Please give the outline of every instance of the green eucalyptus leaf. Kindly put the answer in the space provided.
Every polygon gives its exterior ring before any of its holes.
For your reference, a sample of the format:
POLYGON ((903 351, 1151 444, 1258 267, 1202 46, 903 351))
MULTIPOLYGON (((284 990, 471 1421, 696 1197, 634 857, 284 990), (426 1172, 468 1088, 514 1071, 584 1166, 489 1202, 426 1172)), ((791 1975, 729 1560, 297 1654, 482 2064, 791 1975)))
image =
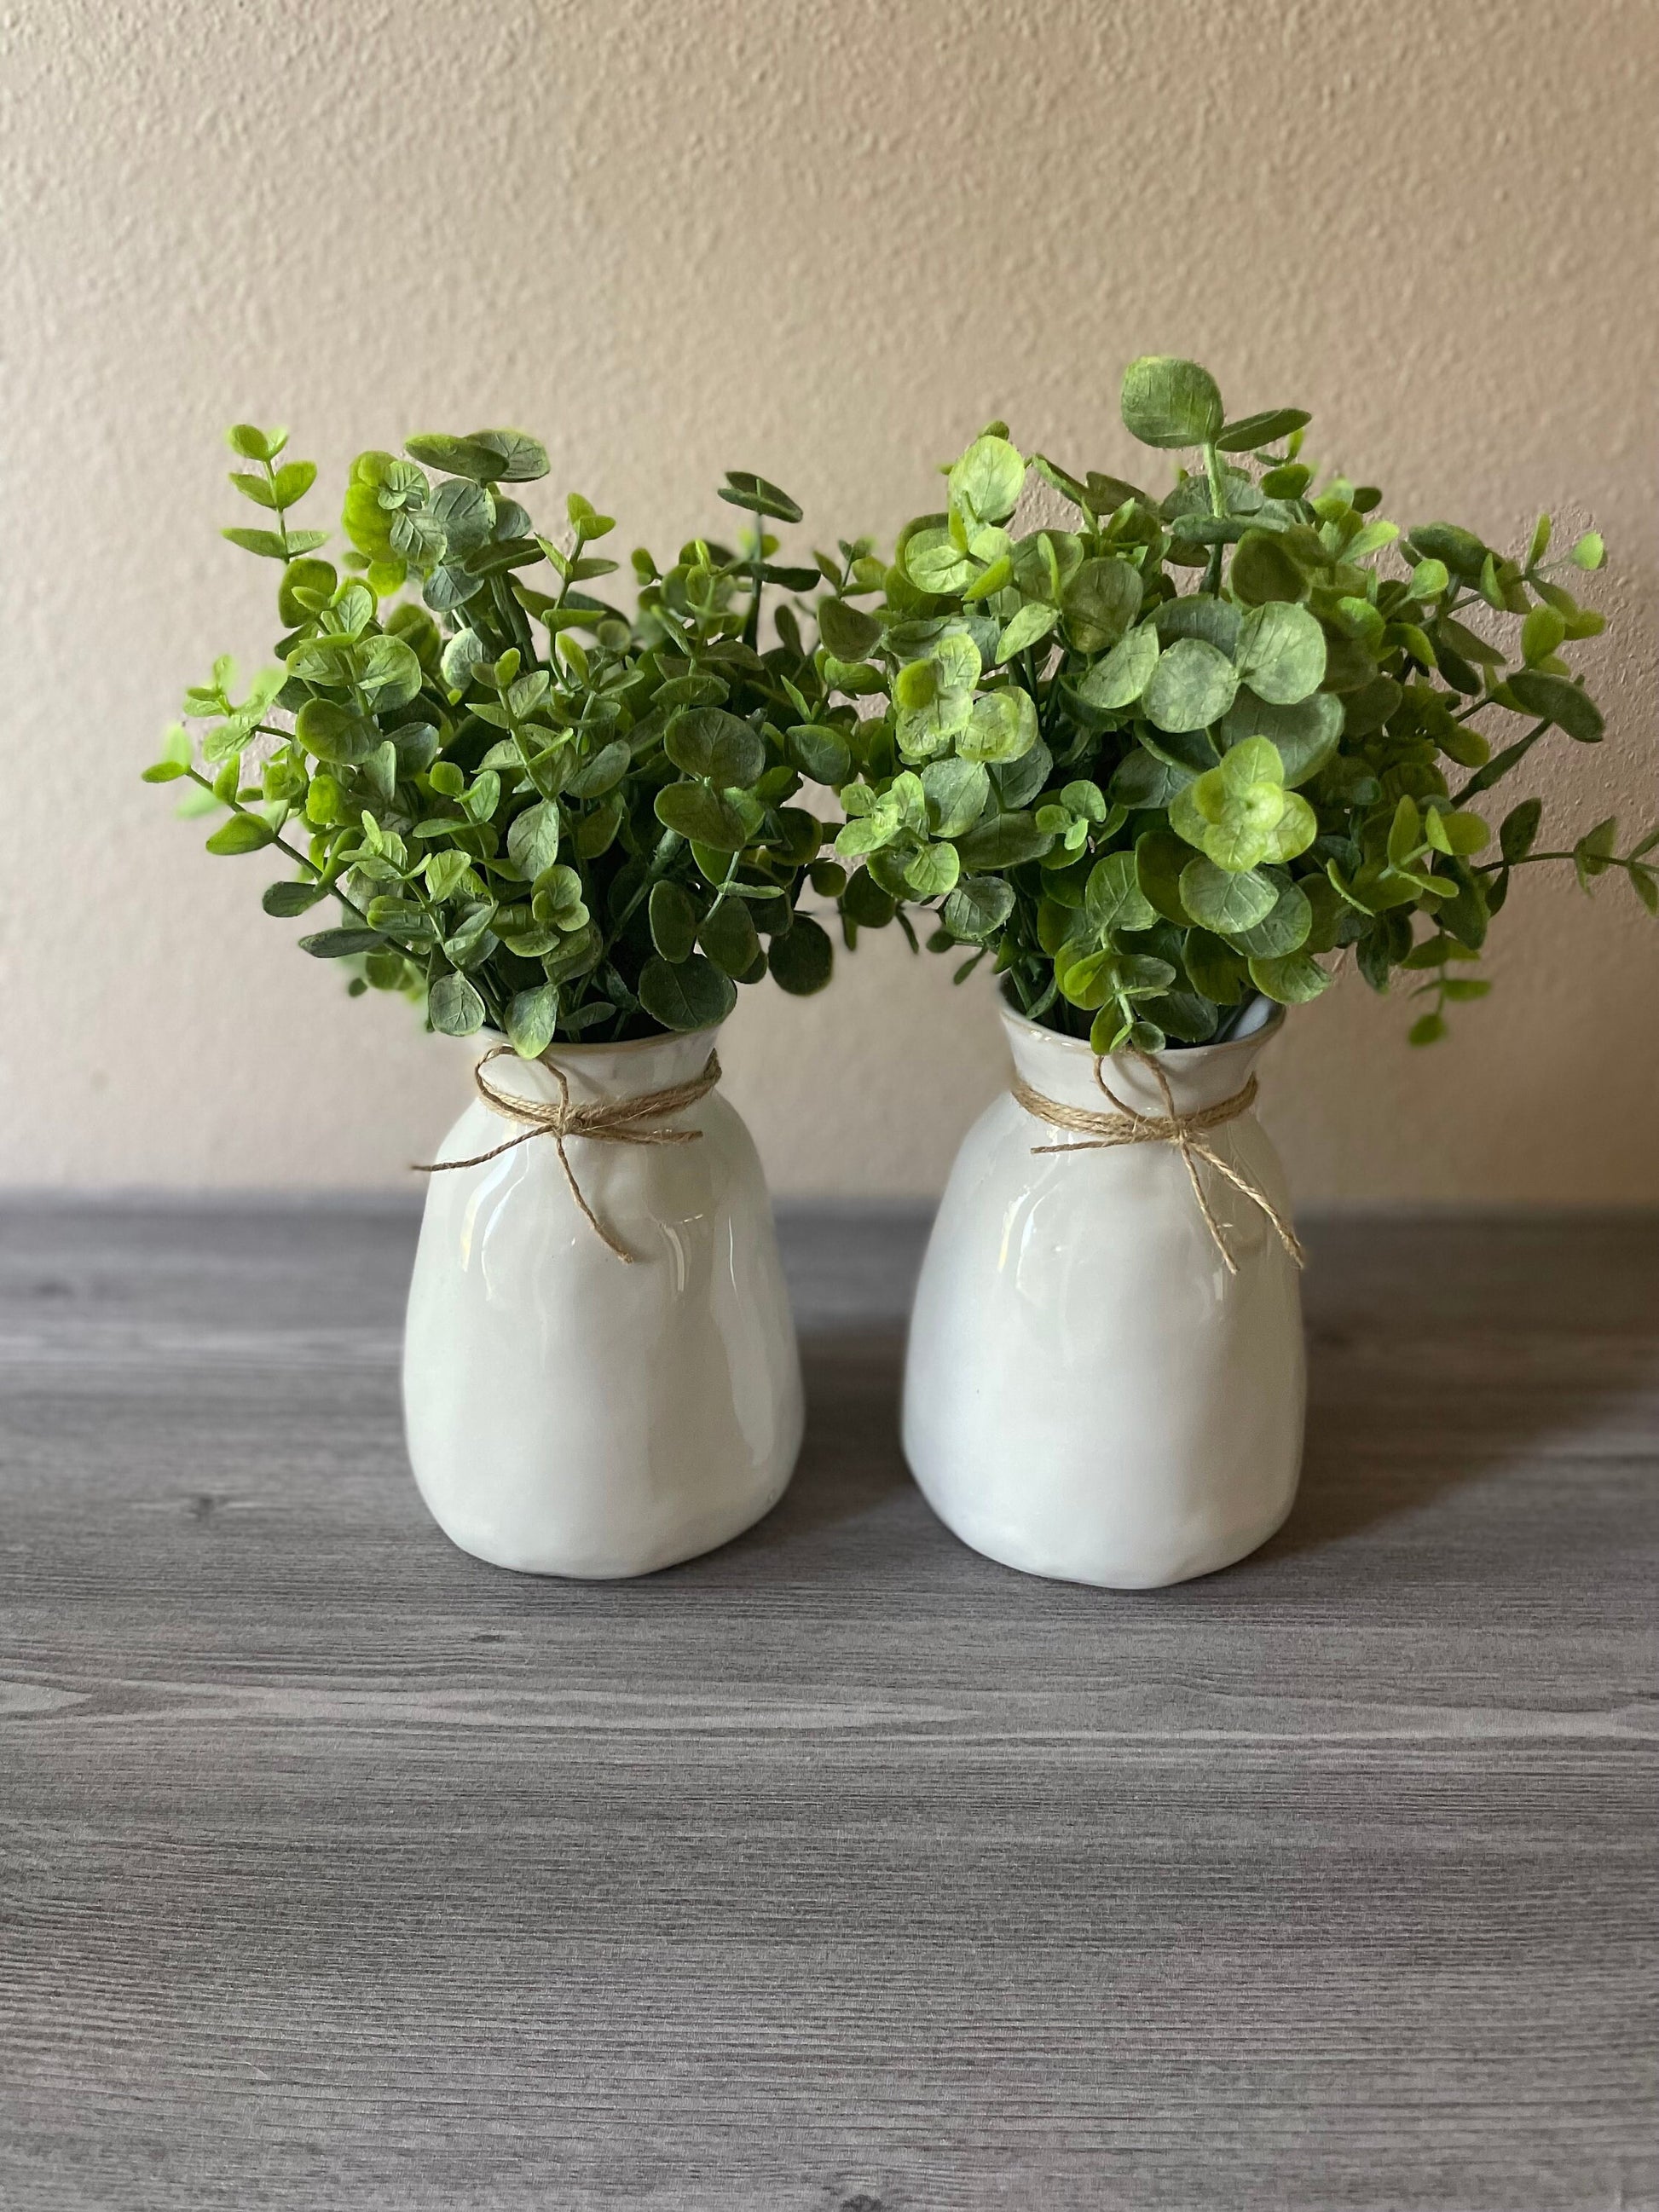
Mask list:
POLYGON ((515 994, 508 1002, 506 1017, 507 1037, 516 1053, 525 1060, 537 1060, 547 1050, 556 1034, 560 1002, 558 987, 549 982, 515 994))
POLYGON ((1120 557, 1085 559, 1065 587, 1061 610, 1068 641, 1078 651, 1091 655, 1107 650, 1123 636, 1139 611, 1144 588, 1139 571, 1120 557))
POLYGON ((1012 514, 1024 489, 1026 466, 1018 451, 1004 437, 987 434, 977 439, 949 471, 948 480, 952 505, 971 522, 981 524, 1000 524, 1012 514))
POLYGON ((825 988, 830 980, 833 964, 833 946, 828 933, 811 916, 797 914, 788 932, 772 938, 768 962, 772 977, 786 993, 797 996, 811 995, 825 988))
POLYGON ((737 1003, 734 982, 708 958, 696 952, 674 965, 656 956, 645 962, 639 975, 638 997, 646 1012, 665 1030, 684 1033, 714 1027, 726 1018, 737 1003))
POLYGON ((1278 958, 1298 951, 1305 945, 1313 929, 1313 907, 1304 890, 1292 882, 1279 886, 1274 905, 1258 922, 1231 933, 1231 943, 1249 957, 1278 958))
POLYGON ((508 856, 527 879, 533 879, 556 863, 561 841, 561 817, 556 801, 542 801, 527 808, 513 820, 507 831, 508 856))
POLYGON ((648 902, 648 921, 651 937, 657 952, 671 964, 686 960, 694 949, 699 917, 697 908, 683 885, 672 881, 660 881, 653 887, 648 902))
POLYGON ((1156 911, 1141 890, 1138 878, 1136 854, 1129 850, 1109 854, 1095 866, 1087 880, 1085 910, 1091 927, 1101 934, 1150 928, 1157 919, 1156 911))
POLYGON ((944 926, 958 942, 982 941, 1001 927, 1016 904, 1013 887, 1002 878, 994 875, 969 875, 962 877, 945 900, 940 914, 944 926))
POLYGON ((460 1037, 474 1034, 483 1026, 487 1013, 482 997, 466 976, 458 973, 447 971, 431 981, 428 994, 428 1014, 434 1029, 442 1034, 460 1037))
POLYGON ((1226 453, 1255 452, 1284 439, 1306 426, 1311 419, 1306 411, 1291 407, 1263 411, 1225 424, 1214 441, 1218 450, 1226 453))
POLYGON ((1109 711, 1127 708, 1141 698, 1159 662, 1160 648, 1156 627, 1145 623, 1127 631, 1103 659, 1090 669, 1079 685, 1079 694, 1086 704, 1109 711))
POLYGON ((1303 951, 1292 951, 1278 957, 1252 957, 1248 963, 1251 981, 1264 995, 1285 1005, 1304 1003, 1320 995, 1335 980, 1330 972, 1321 968, 1312 957, 1303 951))
POLYGON ((727 898, 719 901, 699 926, 698 939, 703 951, 726 975, 741 980, 753 966, 760 948, 755 921, 746 904, 739 899, 727 898))
POLYGON ((1258 697, 1271 705, 1291 708, 1316 692, 1324 676, 1327 659, 1326 636, 1317 620, 1305 607, 1279 600, 1252 607, 1241 623, 1237 651, 1237 674, 1258 697))
POLYGON ((1165 449, 1198 446, 1213 441, 1224 427, 1224 413, 1219 392, 1211 375, 1196 363, 1175 357, 1151 356, 1134 360, 1125 373, 1121 394, 1121 410, 1126 428, 1143 444, 1165 449))
POLYGON ((841 661, 857 662, 864 660, 879 641, 883 628, 878 619, 838 597, 830 596, 818 600, 817 611, 819 636, 825 647, 841 661))
POLYGON ((1159 729, 1173 732, 1193 732, 1218 722, 1234 700, 1239 676, 1228 659, 1215 647, 1199 638, 1181 638, 1160 655, 1144 690, 1142 703, 1148 719, 1159 729))
POLYGON ((1506 678, 1506 687, 1525 711, 1553 723, 1580 743, 1598 743, 1605 732, 1602 714, 1585 691, 1571 679, 1524 668, 1506 678))
POLYGON ((1036 744, 1038 734, 1038 720, 1035 703, 1025 690, 1017 687, 981 693, 973 702, 957 740, 957 751, 964 761, 1002 764, 1018 760, 1036 744))
POLYGON ((738 852, 750 842, 761 826, 763 810, 740 790, 715 790, 704 784, 690 782, 671 785, 657 793, 653 806, 658 819, 666 827, 719 853, 738 852))
POLYGON ((1308 579, 1279 534, 1260 529, 1247 529, 1237 545, 1228 573, 1228 585, 1235 598, 1247 606, 1298 601, 1307 596, 1308 579))
POLYGON ((205 849, 217 856, 238 856, 263 849, 272 842, 276 833, 266 823, 254 817, 238 813, 207 838, 205 849))
POLYGON ((930 834, 936 838, 950 840, 964 835, 979 820, 991 798, 990 779, 985 766, 963 757, 932 762, 922 770, 921 779, 925 797, 930 834))
POLYGON ((1189 917, 1202 927, 1221 936, 1237 934, 1261 921, 1274 909, 1279 893, 1270 878, 1253 872, 1234 872, 1218 867, 1209 858, 1201 856, 1189 861, 1180 875, 1181 902, 1189 917))

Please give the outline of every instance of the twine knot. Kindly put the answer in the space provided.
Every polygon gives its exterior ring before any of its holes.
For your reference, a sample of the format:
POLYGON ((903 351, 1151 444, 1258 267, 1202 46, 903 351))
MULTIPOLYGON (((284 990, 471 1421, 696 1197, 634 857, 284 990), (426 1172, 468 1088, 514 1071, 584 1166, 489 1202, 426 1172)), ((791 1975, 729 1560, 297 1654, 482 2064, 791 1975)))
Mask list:
POLYGON ((1289 1223, 1261 1188, 1221 1157, 1206 1139, 1207 1133, 1237 1119, 1249 1110, 1257 1097, 1257 1080, 1253 1073, 1240 1091, 1215 1104, 1183 1114, 1178 1111, 1163 1068, 1152 1056, 1134 1047, 1135 1054, 1151 1071, 1161 1091, 1165 1109, 1163 1114, 1144 1114, 1117 1097, 1105 1081, 1103 1056, 1093 1061, 1096 1083, 1115 1111, 1109 1114, 1067 1105, 1047 1097, 1015 1076, 1012 1096, 1027 1112, 1056 1127, 1079 1133, 1083 1142, 1032 1146, 1033 1155, 1152 1143, 1173 1145, 1179 1152, 1203 1218, 1228 1272, 1237 1274, 1237 1267, 1200 1177, 1198 1162, 1205 1162, 1249 1198, 1267 1218, 1297 1267, 1304 1265, 1305 1253, 1289 1223))
POLYGON ((578 1208, 603 1243, 627 1265, 635 1258, 598 1218, 581 1190, 566 1150, 568 1139, 579 1137, 599 1142, 645 1146, 686 1145, 702 1139, 702 1130, 672 1129, 658 1126, 668 1116, 698 1102, 716 1086, 722 1074, 717 1054, 713 1050, 700 1074, 681 1084, 623 1098, 572 1104, 568 1078, 556 1064, 544 1061, 560 1089, 558 1102, 529 1099, 501 1091, 485 1075, 489 1064, 513 1048, 504 1044, 490 1048, 477 1062, 473 1075, 481 1102, 501 1118, 522 1125, 519 1133, 486 1152, 466 1159, 416 1164, 414 1172, 429 1174, 480 1165, 538 1137, 551 1136, 568 1188, 578 1208))

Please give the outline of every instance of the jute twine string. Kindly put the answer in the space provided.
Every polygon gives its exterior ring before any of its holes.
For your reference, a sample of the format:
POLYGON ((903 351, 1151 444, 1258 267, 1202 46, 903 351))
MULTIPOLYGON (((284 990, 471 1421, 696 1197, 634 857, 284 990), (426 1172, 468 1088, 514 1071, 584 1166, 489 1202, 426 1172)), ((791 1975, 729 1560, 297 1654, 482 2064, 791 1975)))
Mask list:
POLYGON ((669 1116, 698 1102, 716 1086, 722 1074, 717 1054, 712 1051, 701 1073, 685 1082, 632 1097, 572 1105, 567 1077, 556 1065, 544 1061, 559 1087, 558 1102, 529 1099, 502 1091, 489 1080, 485 1071, 491 1062, 513 1048, 504 1045, 490 1048, 476 1065, 475 1081, 482 1103, 503 1119, 520 1124, 520 1133, 488 1152, 466 1159, 416 1164, 415 1172, 430 1174, 483 1164, 520 1146, 548 1135, 553 1139, 565 1179, 578 1208, 602 1242, 624 1263, 632 1264, 635 1257, 598 1218, 583 1194, 567 1152, 567 1140, 579 1137, 599 1142, 644 1146, 686 1145, 701 1139, 701 1129, 672 1129, 657 1126, 669 1116))
POLYGON ((1153 1143, 1175 1145, 1182 1156, 1197 1204, 1228 1272, 1237 1274, 1237 1267, 1200 1176, 1198 1162, 1205 1162, 1249 1198, 1268 1218, 1285 1250, 1300 1268, 1306 1255, 1291 1225, 1262 1189, 1224 1159, 1205 1140, 1207 1133, 1248 1112, 1257 1095, 1257 1079, 1253 1074, 1240 1091, 1217 1103, 1184 1114, 1178 1112, 1164 1072, 1155 1058, 1137 1049, 1136 1055, 1150 1069, 1163 1096, 1164 1114, 1143 1114, 1115 1095, 1105 1080, 1103 1058, 1095 1058, 1095 1081, 1116 1112, 1109 1114, 1066 1104, 1046 1097, 1016 1076, 1012 1095, 1025 1110, 1049 1125, 1081 1135, 1082 1144, 1033 1146, 1033 1154, 1153 1143))

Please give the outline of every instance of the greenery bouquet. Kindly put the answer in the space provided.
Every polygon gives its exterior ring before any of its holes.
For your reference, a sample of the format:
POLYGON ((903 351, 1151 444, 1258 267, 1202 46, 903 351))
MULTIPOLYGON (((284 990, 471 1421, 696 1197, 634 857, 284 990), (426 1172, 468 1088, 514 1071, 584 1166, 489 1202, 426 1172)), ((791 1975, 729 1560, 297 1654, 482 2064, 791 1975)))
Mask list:
POLYGON ((869 608, 868 559, 850 565, 819 608, 828 721, 849 755, 836 854, 854 870, 841 899, 848 934, 927 908, 933 948, 967 948, 957 980, 988 957, 1012 1004, 1037 1023, 1090 1040, 1097 1054, 1222 1039, 1258 1000, 1304 1002, 1327 989, 1343 952, 1379 993, 1403 969, 1425 1002, 1410 1033, 1421 1044, 1443 1035, 1446 1009, 1490 988, 1471 972, 1518 868, 1548 860, 1571 865, 1583 886, 1616 869, 1650 913, 1659 908, 1658 830, 1620 853, 1612 818, 1559 845, 1540 842, 1541 801, 1522 797, 1495 826, 1483 806, 1543 739, 1600 742, 1603 718, 1567 658, 1604 620, 1578 603, 1567 580, 1602 566, 1602 541, 1591 532, 1557 556, 1547 516, 1518 559, 1449 522, 1402 528, 1382 515, 1378 489, 1317 471, 1301 457, 1308 416, 1288 407, 1230 421, 1212 377, 1191 362, 1152 356, 1133 362, 1121 386, 1122 419, 1144 445, 1193 453, 1167 493, 1022 454, 994 422, 947 471, 947 505, 907 525, 869 608), (1012 526, 1033 472, 1064 507, 1065 520, 1013 534, 1012 526))
POLYGON ((799 508, 778 488, 746 471, 730 474, 720 496, 752 519, 742 546, 694 539, 665 571, 643 550, 634 553, 632 605, 614 605, 584 588, 619 567, 592 550, 614 524, 573 493, 562 544, 537 532, 517 489, 549 471, 544 447, 515 430, 412 438, 402 458, 378 450, 357 457, 345 495, 341 567, 321 556, 327 532, 294 528, 289 517, 317 475, 313 463, 283 459, 285 435, 242 424, 228 434, 245 464, 230 479, 264 518, 223 534, 278 566, 276 659, 239 699, 228 659, 191 690, 148 780, 194 784, 184 811, 223 817, 206 841, 210 854, 280 854, 293 871, 264 893, 268 914, 293 917, 335 902, 338 921, 300 939, 307 953, 353 963, 352 990, 401 990, 423 1002, 434 1029, 460 1036, 489 1027, 529 1058, 558 1040, 607 1041, 708 1026, 732 1011, 738 985, 770 975, 788 992, 811 994, 830 980, 831 939, 798 903, 809 880, 833 897, 845 872, 820 856, 821 823, 794 800, 806 772, 827 766, 816 723, 827 702, 817 664, 787 604, 762 648, 763 592, 850 584, 858 548, 807 568, 778 565, 768 521, 799 522, 799 508))

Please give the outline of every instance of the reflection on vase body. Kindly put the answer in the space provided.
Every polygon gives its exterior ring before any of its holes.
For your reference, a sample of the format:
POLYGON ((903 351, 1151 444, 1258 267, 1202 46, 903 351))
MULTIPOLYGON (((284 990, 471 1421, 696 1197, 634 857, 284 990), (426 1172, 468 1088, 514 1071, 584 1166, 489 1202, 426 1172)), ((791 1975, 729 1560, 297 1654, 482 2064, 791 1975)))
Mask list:
MULTIPOLYGON (((802 1437, 803 1400, 797 1350, 763 1170, 744 1122, 716 1089, 664 1125, 702 1133, 689 1145, 641 1146, 572 1139, 569 1161, 592 1211, 635 1257, 624 1265, 580 1214, 550 1137, 538 1136, 482 1164, 431 1175, 408 1310, 403 1388, 410 1456, 422 1498, 453 1542, 485 1560, 526 1571, 598 1577, 647 1573, 726 1542, 767 1511, 786 1487, 802 1437)), ((705 1031, 617 1046, 554 1047, 575 1104, 659 1090, 696 1077, 715 1041, 705 1031)), ((466 1159, 501 1144, 515 1127, 475 1102, 460 1115, 434 1158, 466 1159)), ((559 1094, 550 1067, 503 1055, 489 1070, 497 1087, 551 1103, 559 1094)))
MULTIPOLYGON (((1164 1585, 1227 1565, 1261 1544, 1290 1511, 1299 1470, 1306 1389, 1297 1272, 1270 1222, 1253 1201, 1200 1161, 1197 1169, 1238 1270, 1230 1274, 1206 1224, 1178 1150, 1164 1143, 1083 1150, 1081 1138, 1036 1119, 1006 1094, 982 1115, 961 1147, 933 1229, 916 1296, 907 1362, 902 1433, 908 1464, 936 1512, 963 1540, 995 1559, 1036 1574, 1118 1588, 1164 1585)), ((1030 1089, 1060 1103, 1108 1112, 1088 1046, 1004 1013, 1018 1073, 1030 1089)), ((1220 1046, 1168 1051, 1159 1056, 1178 1110, 1193 1111, 1236 1095, 1283 1018, 1276 1010, 1255 1034, 1220 1046)), ((1289 1217, 1285 1178, 1253 1110, 1208 1133, 1205 1140, 1289 1217)), ((1120 1055, 1104 1071, 1118 1097, 1144 1114, 1165 1110, 1151 1070, 1120 1055)))

